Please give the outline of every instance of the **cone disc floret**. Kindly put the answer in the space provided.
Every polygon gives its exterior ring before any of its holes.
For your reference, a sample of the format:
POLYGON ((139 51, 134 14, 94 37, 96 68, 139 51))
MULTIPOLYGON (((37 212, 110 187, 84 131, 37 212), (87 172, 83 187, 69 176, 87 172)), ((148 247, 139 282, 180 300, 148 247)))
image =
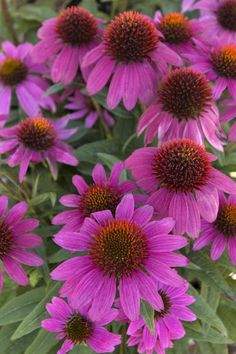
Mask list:
POLYGON ((95 18, 90 12, 83 8, 72 6, 63 10, 57 20, 56 30, 59 36, 63 41, 65 43, 70 44, 73 46, 79 46, 91 42, 95 37, 97 33, 97 23, 95 18))
POLYGON ((108 27, 105 33, 104 38, 105 49, 108 55, 110 55, 119 62, 131 62, 129 61, 141 62, 147 57, 151 51, 155 50, 158 42, 159 41, 157 32, 154 24, 145 16, 133 11, 129 11, 121 14, 114 19, 108 27))
POLYGON ((67 338, 71 340, 74 344, 85 342, 90 335, 92 330, 92 324, 84 317, 79 313, 77 313, 71 317, 67 323, 65 329, 66 334, 67 338))
POLYGON ((26 79, 28 72, 28 70, 26 66, 21 60, 13 58, 6 58, 0 65, 0 82, 7 86, 14 86, 19 84, 26 79))
POLYGON ((164 16, 163 16, 160 22, 159 24, 158 22, 157 28, 164 36, 166 42, 172 44, 179 44, 188 42, 191 39, 192 35, 192 30, 187 17, 180 13, 170 13, 164 16))
POLYGON ((215 222, 214 221, 215 226, 219 232, 220 232, 225 236, 229 237, 232 236, 236 237, 236 205, 228 203, 226 203, 221 206, 218 212, 217 218, 215 222))
POLYGON ((204 74, 200 73, 189 68, 183 68, 175 70, 166 76, 162 81, 159 93, 159 98, 164 110, 170 113, 180 121, 189 119, 190 118, 198 118, 210 106, 212 98, 212 91, 209 83, 204 74))
POLYGON ((212 63, 215 70, 219 75, 225 77, 229 79, 236 79, 236 45, 227 45, 217 50, 212 53, 211 58, 212 63))
POLYGON ((55 129, 53 125, 50 121, 45 118, 41 117, 37 118, 28 118, 21 122, 17 131, 18 139, 25 147, 37 151, 44 151, 50 148, 55 144, 56 137, 56 133, 55 129))
POLYGON ((99 232, 95 235, 91 244, 89 253, 93 261, 105 274, 112 275, 119 278, 125 275, 129 276, 134 271, 140 268, 144 265, 144 262, 148 255, 148 249, 146 237, 141 228, 134 223, 124 220, 111 220, 99 230, 99 232))
POLYGON ((165 144, 160 148, 159 148, 154 156, 152 165, 153 171, 153 175, 159 180, 161 185, 171 191, 176 192, 193 192, 201 188, 208 181, 211 169, 211 165, 208 157, 203 147, 190 140, 179 140, 178 141, 174 141, 165 144))
POLYGON ((217 19, 220 25, 225 29, 233 32, 236 31, 236 1, 234 0, 225 0, 219 7, 217 11, 217 19))

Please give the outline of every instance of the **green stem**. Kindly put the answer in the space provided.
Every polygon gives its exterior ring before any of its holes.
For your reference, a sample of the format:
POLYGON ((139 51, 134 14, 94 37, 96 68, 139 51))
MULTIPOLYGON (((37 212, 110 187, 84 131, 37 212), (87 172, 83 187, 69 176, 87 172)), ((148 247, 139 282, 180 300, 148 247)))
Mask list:
POLYGON ((104 119, 100 106, 92 96, 91 99, 92 103, 98 114, 99 120, 102 127, 107 138, 112 138, 112 135, 110 130, 104 119))
POLYGON ((2 11, 6 26, 10 35, 11 35, 12 39, 15 45, 19 43, 18 40, 16 33, 13 26, 13 22, 9 11, 7 1, 5 0, 1 0, 1 5, 2 11))

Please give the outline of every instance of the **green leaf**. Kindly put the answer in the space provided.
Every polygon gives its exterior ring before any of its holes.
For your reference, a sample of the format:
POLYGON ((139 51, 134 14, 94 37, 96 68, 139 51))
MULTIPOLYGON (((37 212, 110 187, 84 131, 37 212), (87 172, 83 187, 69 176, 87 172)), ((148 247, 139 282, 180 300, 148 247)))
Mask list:
POLYGON ((227 329, 228 333, 228 335, 235 343, 236 341, 236 332, 235 327, 236 311, 235 307, 233 308, 232 309, 232 305, 227 303, 228 302, 222 302, 219 307, 218 309, 218 313, 227 329))
POLYGON ((41 354, 47 354, 49 350, 55 346, 58 342, 58 339, 56 339, 56 334, 54 333, 48 332, 43 329, 41 329, 33 341, 27 349, 24 354, 36 354, 34 353, 41 354))
POLYGON ((44 94, 44 96, 48 96, 55 93, 59 92, 64 89, 64 85, 60 82, 57 83, 49 87, 44 94))
POLYGON ((199 293, 190 285, 189 292, 192 296, 194 296, 196 300, 194 304, 191 305, 191 307, 192 311, 196 314, 199 319, 214 327, 219 330, 222 334, 226 336, 227 335, 227 331, 223 323, 216 313, 215 312, 199 293))
POLYGON ((227 345, 223 344, 222 345, 218 344, 213 344, 205 342, 200 342, 200 340, 197 344, 199 348, 199 354, 201 353, 202 354, 228 354, 228 350, 227 345))
POLYGON ((206 332, 205 331, 199 332, 191 328, 191 324, 187 324, 185 325, 186 331, 186 335, 187 337, 195 340, 200 341, 218 344, 229 344, 234 342, 230 339, 221 335, 220 333, 215 330, 211 328, 206 332))
MULTIPOLYGON (((209 256, 204 253, 204 251, 201 251, 197 252, 191 252, 188 256, 189 259, 199 267, 203 274, 205 274, 205 280, 210 282, 214 284, 214 285, 218 290, 222 290, 229 298, 235 302, 236 302, 236 296, 234 292, 227 283, 225 279, 218 268, 216 263, 213 263, 209 256)), ((195 273, 198 274, 197 270, 195 273)))
POLYGON ((35 331, 13 342, 11 342, 11 343, 7 350, 4 354, 25 354, 25 352, 28 347, 34 338, 37 333, 37 331, 35 331))
POLYGON ((64 249, 60 249, 60 250, 53 254, 49 257, 49 263, 59 263, 65 260, 69 259, 73 257, 75 257, 75 255, 74 253, 70 253, 70 252, 64 249))
POLYGON ((33 310, 35 306, 43 297, 45 293, 45 287, 41 287, 27 292, 22 295, 15 297, 0 308, 0 326, 4 325, 17 322, 23 319, 33 310))
POLYGON ((52 192, 48 192, 38 195, 30 200, 29 204, 32 206, 36 206, 41 204, 48 200, 50 200, 52 205, 52 207, 54 207, 56 202, 57 197, 56 193, 52 192))
POLYGON ((153 335, 155 330, 154 325, 154 310, 149 304, 142 300, 141 303, 141 314, 145 321, 147 326, 151 332, 153 335))
POLYGON ((112 139, 96 141, 96 142, 86 144, 81 146, 75 150, 75 154, 77 158, 81 161, 89 162, 93 164, 97 162, 98 162, 98 153, 107 153, 108 150, 111 155, 117 156, 119 157, 120 152, 121 148, 120 143, 118 139, 112 138, 112 139))
POLYGON ((60 282, 56 282, 58 283, 55 283, 47 293, 47 294, 36 306, 24 319, 16 330, 12 336, 12 340, 14 340, 22 337, 40 327, 41 320, 45 318, 46 316, 45 304, 51 300, 52 296, 57 294, 58 290, 61 286, 60 282))

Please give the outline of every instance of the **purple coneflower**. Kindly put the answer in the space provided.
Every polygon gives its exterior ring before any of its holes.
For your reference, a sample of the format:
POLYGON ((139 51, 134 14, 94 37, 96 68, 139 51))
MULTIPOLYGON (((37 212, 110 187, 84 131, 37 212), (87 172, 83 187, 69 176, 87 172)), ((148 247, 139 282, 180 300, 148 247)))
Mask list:
POLYGON ((212 94, 212 90, 210 84, 205 75, 190 68, 181 68, 173 71, 165 76, 160 85, 157 96, 156 103, 152 104, 143 114, 140 119, 137 129, 138 136, 146 129, 145 139, 145 143, 151 143, 156 136, 159 138, 159 144, 175 138, 183 138, 195 140, 199 144, 204 145, 204 137, 216 148, 222 151, 223 149, 222 145, 223 143, 219 138, 221 131, 219 119, 219 113, 217 108, 213 101, 212 94))
POLYGON ((114 217, 110 210, 93 213, 91 218, 86 218, 79 232, 64 232, 64 238, 74 251, 84 251, 84 255, 70 259, 57 267, 51 274, 53 280, 64 280, 65 282, 61 290, 61 295, 66 296, 73 302, 83 305, 93 301, 90 312, 96 317, 100 316, 110 308, 114 302, 117 293, 119 294, 122 308, 129 319, 136 320, 139 316, 141 298, 148 302, 155 310, 159 311, 163 310, 163 302, 160 296, 156 291, 156 279, 162 282, 174 286, 181 287, 186 283, 171 266, 185 266, 188 262, 184 256, 172 252, 183 247, 187 244, 186 238, 174 235, 168 235, 175 223, 171 217, 158 221, 151 221, 153 214, 153 208, 148 205, 135 209, 132 193, 124 196, 116 209, 114 217))
MULTIPOLYGON (((172 340, 180 339, 184 337, 185 333, 185 330, 180 320, 188 321, 192 321, 196 320, 196 315, 186 307, 195 301, 194 297, 187 294, 188 284, 187 284, 181 288, 175 288, 158 283, 157 290, 163 301, 164 305, 163 310, 154 312, 154 334, 152 334, 146 324, 144 319, 140 316, 138 320, 130 322, 127 332, 130 336, 127 342, 128 346, 138 345, 138 353, 146 353, 151 354, 155 352, 159 354, 165 353, 165 349, 172 347, 172 340)), ((118 318, 125 320, 121 310, 118 318)))
POLYGON ((73 6, 63 10, 57 18, 52 18, 45 21, 37 34, 41 41, 33 48, 32 55, 35 62, 44 63, 45 61, 53 58, 52 62, 51 75, 53 82, 60 82, 67 84, 74 80, 81 65, 81 63, 86 53, 98 45, 102 33, 98 26, 99 20, 96 19, 90 12, 83 8, 75 6, 73 6))
MULTIPOLYGON (((8 198, 5 196, 0 196, 0 262, 3 268, 11 279, 12 279, 18 284, 24 286, 28 285, 28 278, 26 273, 20 264, 21 263, 25 265, 37 267, 41 266, 43 264, 43 260, 35 254, 24 249, 33 248, 39 246, 41 243, 41 237, 31 233, 33 229, 37 228, 39 224, 38 220, 34 219, 30 219, 22 220, 27 211, 28 207, 24 201, 16 204, 6 213, 8 205, 8 198)), ((3 275, 0 267, 0 291, 2 290, 3 282, 3 275)))
POLYGON ((204 219, 202 222, 201 231, 201 235, 195 242, 193 248, 195 250, 199 250, 208 245, 212 243, 211 250, 211 259, 214 261, 220 257, 228 244, 228 248, 229 256, 233 264, 236 265, 236 195, 231 195, 227 198, 222 194, 220 197, 220 205, 216 220, 212 223, 206 222, 204 219))
MULTIPOLYGON (((72 120, 76 119, 85 118, 85 126, 86 128, 90 128, 95 124, 99 117, 98 118, 98 113, 95 108, 91 100, 88 96, 83 95, 79 89, 76 89, 73 93, 73 95, 69 96, 68 99, 69 103, 66 104, 65 107, 68 110, 70 110, 75 111, 67 116, 72 120)), ((114 124, 114 120, 107 110, 103 109, 101 112, 103 115, 104 119, 108 126, 113 126, 114 124)))
POLYGON ((89 306, 72 306, 61 299, 57 297, 53 297, 52 302, 46 305, 47 310, 51 317, 52 318, 41 321, 41 326, 46 330, 50 332, 59 332, 56 339, 64 339, 62 346, 56 354, 64 354, 72 350, 75 345, 85 343, 96 353, 114 352, 116 345, 120 344, 121 340, 121 336, 110 332, 103 327, 115 319, 117 315, 117 311, 114 309, 110 309, 99 319, 94 319, 89 310, 89 306))
POLYGON ((199 41, 199 37, 203 29, 198 20, 194 19, 190 20, 184 14, 180 13, 169 13, 164 15, 159 11, 155 12, 154 22, 158 30, 161 34, 163 36, 162 41, 169 47, 180 55, 184 57, 185 53, 189 53, 192 49, 197 41, 199 41))
POLYGON ((8 128, 4 128, 0 130, 0 137, 4 138, 0 143, 0 153, 9 153, 10 155, 7 161, 9 166, 12 167, 20 165, 19 177, 19 181, 22 182, 27 172, 30 162, 37 163, 41 162, 45 159, 48 163, 52 174, 56 179, 58 172, 57 161, 66 164, 74 166, 78 165, 78 160, 74 157, 70 151, 70 146, 62 141, 74 134, 77 129, 63 129, 66 127, 68 120, 64 118, 56 120, 52 120, 42 117, 37 117, 31 118, 29 117, 15 126, 8 128))
POLYGON ((173 51, 160 41, 158 33, 154 23, 146 16, 133 11, 128 11, 121 14, 114 19, 105 31, 103 42, 96 48, 89 53, 84 59, 82 66, 86 67, 91 64, 95 64, 88 78, 87 87, 88 93, 92 95, 100 91, 107 83, 111 77, 107 99, 108 107, 113 110, 123 98, 124 105, 128 111, 134 108, 138 99, 144 103, 150 103, 155 93, 157 84, 158 76, 162 75, 168 71, 168 63, 177 66, 182 66, 182 59, 173 51))
POLYGON ((203 46, 202 50, 198 52, 187 55, 190 60, 193 64, 192 67, 206 74, 207 78, 214 81, 213 88, 213 98, 216 100, 220 98, 223 92, 227 89, 231 96, 236 100, 236 44, 224 42, 224 45, 219 39, 216 41, 212 41, 213 45, 209 46, 203 46))
POLYGON ((52 98, 43 96, 46 88, 49 87, 48 83, 42 78, 35 75, 44 73, 44 67, 41 65, 36 65, 32 63, 30 53, 33 47, 30 43, 26 43, 15 46, 11 43, 6 41, 2 43, 2 48, 3 52, 0 52, 0 120, 4 121, 8 118, 10 110, 13 90, 15 90, 16 95, 22 109, 29 115, 33 116, 38 114, 41 108, 49 109, 55 112, 56 108, 52 98))
MULTIPOLYGON (((236 117, 236 104, 235 100, 231 99, 225 99, 221 101, 221 104, 223 104, 225 109, 221 112, 220 116, 220 120, 222 124, 224 124, 232 120, 236 117)), ((229 141, 231 142, 235 142, 236 140, 236 121, 231 127, 229 131, 229 141)))
POLYGON ((126 168, 132 169, 132 174, 138 185, 150 195, 147 203, 154 206, 155 210, 162 216, 171 216, 177 221, 173 230, 179 234, 187 233, 191 237, 196 238, 200 231, 200 216, 208 222, 213 222, 217 216, 219 205, 219 191, 236 194, 236 184, 229 177, 212 167, 211 162, 215 160, 215 156, 206 152, 203 147, 190 140, 181 139, 171 141, 158 148, 154 147, 137 149, 126 161, 126 168))
POLYGON ((230 40, 235 42, 236 38, 236 0, 200 0, 191 6, 191 1, 189 1, 190 5, 188 10, 195 9, 201 9, 201 15, 200 21, 205 25, 204 34, 205 38, 210 38, 213 36, 220 39, 223 42, 230 40))
POLYGON ((73 245, 68 244, 67 240, 63 236, 63 231, 68 229, 72 231, 78 231, 82 224, 85 218, 90 216, 94 212, 106 210, 110 210, 114 216, 116 208, 125 194, 134 191, 136 187, 135 183, 131 181, 125 181, 121 182, 120 179, 121 175, 124 170, 124 163, 118 161, 113 167, 109 178, 107 178, 105 170, 101 164, 97 164, 92 171, 93 184, 88 185, 82 176, 77 175, 73 176, 73 183, 79 194, 72 194, 61 197, 60 201, 63 206, 75 208, 71 210, 64 211, 55 216, 52 222, 57 225, 66 224, 59 233, 55 236, 54 241, 61 246, 73 251, 73 245))

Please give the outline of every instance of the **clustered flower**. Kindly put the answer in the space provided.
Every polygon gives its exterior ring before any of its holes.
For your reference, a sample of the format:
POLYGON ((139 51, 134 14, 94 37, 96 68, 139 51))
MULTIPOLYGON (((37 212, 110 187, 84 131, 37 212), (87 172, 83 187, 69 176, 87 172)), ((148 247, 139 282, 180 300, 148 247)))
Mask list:
MULTIPOLYGON (((185 337, 185 330, 182 321, 195 321, 197 316, 187 307, 196 300, 187 293, 189 285, 175 268, 188 266, 188 259, 180 251, 194 239, 193 250, 197 251, 211 243, 210 257, 214 262, 221 256, 227 246, 230 259, 236 266, 236 182, 216 168, 214 149, 222 152, 227 141, 236 142, 236 122, 230 123, 236 117, 236 0, 183 0, 182 12, 164 15, 158 11, 153 18, 134 11, 123 12, 106 25, 85 9, 75 6, 67 7, 55 18, 46 20, 38 31, 39 41, 34 47, 26 42, 17 46, 3 41, 0 56, 0 151, 6 158, 5 162, 11 167, 19 166, 19 183, 29 176, 32 165, 46 162, 55 180, 59 174, 57 162, 77 167, 78 162, 69 143, 63 142, 76 133, 75 122, 82 117, 86 128, 92 128, 101 117, 109 129, 116 123, 111 112, 121 103, 129 112, 139 105, 143 110, 137 125, 137 137, 145 131, 144 146, 132 152, 125 162, 117 161, 108 176, 104 167, 99 163, 93 168, 90 184, 78 173, 71 178, 76 191, 59 198, 64 209, 51 220, 53 225, 63 225, 52 239, 58 246, 70 252, 70 258, 51 271, 51 279, 63 282, 58 297, 53 297, 51 302, 45 306, 51 318, 42 320, 42 326, 45 330, 58 333, 57 339, 64 340, 58 354, 68 353, 75 345, 86 344, 97 353, 113 352, 123 339, 119 333, 112 333, 110 323, 114 320, 127 325, 127 346, 137 346, 138 353, 161 354, 173 346, 173 341, 185 337), (27 116, 15 125, 8 126, 13 89, 27 116), (45 94, 51 81, 56 83, 60 82, 67 86, 61 96, 45 94), (143 303, 154 310, 154 329, 150 328, 141 310, 143 303), (106 105, 97 110, 93 95, 99 93, 103 88, 107 88, 106 105), (60 118, 51 117, 59 104, 63 104, 67 115, 60 118), (191 20, 185 12, 200 9, 200 18, 191 20), (125 169, 130 171, 132 179, 122 179, 125 169), (226 134, 223 125, 227 123, 229 127, 226 134)), ((42 258, 24 249, 38 246, 41 239, 30 232, 39 225, 35 219, 21 220, 28 208, 25 202, 17 203, 5 216, 8 198, 0 196, 0 261, 7 274, 18 284, 25 285, 29 282, 20 263, 30 266, 41 266, 42 258)), ((0 289, 3 283, 2 271, 0 269, 0 289)))

